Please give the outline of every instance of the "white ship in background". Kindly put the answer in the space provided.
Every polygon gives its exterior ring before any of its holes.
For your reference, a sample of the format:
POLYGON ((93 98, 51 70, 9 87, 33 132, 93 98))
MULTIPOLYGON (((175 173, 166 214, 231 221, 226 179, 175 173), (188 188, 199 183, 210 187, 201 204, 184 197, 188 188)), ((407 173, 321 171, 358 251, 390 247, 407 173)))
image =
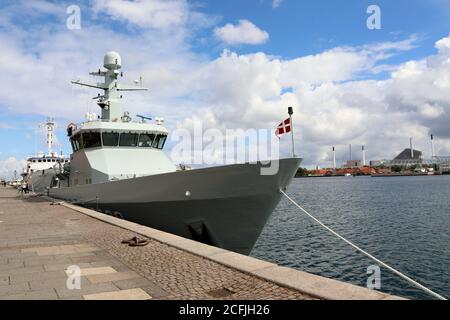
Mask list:
POLYGON ((42 152, 27 158, 26 163, 26 167, 22 175, 25 182, 27 182, 30 190, 37 193, 44 193, 48 188, 54 176, 54 167, 60 168, 69 162, 69 159, 58 153, 53 151, 55 122, 53 118, 47 118, 46 124, 42 125, 46 128, 46 133, 47 155, 42 152))
POLYGON ((69 164, 44 171, 53 173, 52 182, 48 184, 48 194, 52 197, 72 202, 111 215, 202 242, 245 254, 249 254, 271 214, 281 199, 280 189, 286 189, 298 169, 301 159, 295 158, 279 160, 279 171, 274 175, 261 175, 262 164, 243 164, 192 170, 178 170, 163 151, 169 133, 160 119, 153 123, 143 116, 139 122, 133 122, 128 112, 122 113, 120 106, 123 91, 138 91, 147 90, 137 85, 126 87, 118 83, 118 77, 122 75, 120 54, 110 51, 104 58, 104 70, 99 70, 90 74, 103 78, 104 82, 96 83, 72 82, 76 84, 101 90, 105 93, 96 97, 98 105, 101 109, 101 118, 92 117, 80 125, 69 124, 68 134, 73 150, 69 164))

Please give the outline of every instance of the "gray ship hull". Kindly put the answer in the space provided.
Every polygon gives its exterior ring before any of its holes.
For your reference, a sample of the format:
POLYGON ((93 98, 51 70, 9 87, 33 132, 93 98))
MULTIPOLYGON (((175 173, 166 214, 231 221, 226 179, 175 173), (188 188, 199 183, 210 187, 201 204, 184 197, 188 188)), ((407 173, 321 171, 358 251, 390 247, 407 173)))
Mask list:
POLYGON ((38 171, 31 174, 30 178, 29 179, 29 186, 31 191, 37 193, 45 193, 50 185, 55 175, 55 170, 53 169, 48 169, 46 170, 38 171))
POLYGON ((286 159, 279 162, 278 174, 265 176, 260 174, 262 165, 250 164, 236 165, 178 172, 84 186, 52 188, 48 191, 50 196, 68 201, 150 227, 243 254, 249 254, 273 211, 281 199, 280 189, 287 188, 299 166, 301 159, 286 159))

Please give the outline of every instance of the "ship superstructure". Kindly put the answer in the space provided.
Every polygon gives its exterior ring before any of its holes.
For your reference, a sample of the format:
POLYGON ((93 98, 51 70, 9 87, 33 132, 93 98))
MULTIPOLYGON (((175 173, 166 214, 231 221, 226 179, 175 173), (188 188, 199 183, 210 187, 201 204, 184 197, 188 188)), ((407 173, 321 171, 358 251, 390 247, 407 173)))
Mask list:
POLYGON ((48 174, 50 169, 53 172, 54 167, 60 168, 69 162, 69 159, 63 155, 53 151, 55 123, 54 119, 49 117, 44 124, 41 125, 40 128, 45 128, 47 151, 47 153, 40 152, 27 158, 26 163, 26 167, 22 175, 25 182, 28 183, 30 190, 39 193, 44 192, 49 186, 49 184, 52 180, 53 173, 48 174))
POLYGON ((168 130, 162 125, 164 120, 160 119, 150 124, 151 118, 141 117, 141 122, 133 122, 128 112, 122 113, 120 107, 121 93, 127 91, 144 91, 148 89, 137 86, 126 87, 119 85, 117 79, 121 74, 121 58, 116 52, 109 52, 104 59, 104 67, 108 70, 89 73, 104 78, 104 82, 93 84, 74 80, 73 84, 104 90, 104 95, 99 95, 95 98, 101 110, 101 117, 87 116, 87 121, 78 126, 71 124, 68 128, 68 133, 73 151, 71 159, 71 175, 70 180, 62 181, 65 186, 76 186, 88 184, 93 184, 165 173, 176 171, 176 168, 162 151, 168 136, 168 130))

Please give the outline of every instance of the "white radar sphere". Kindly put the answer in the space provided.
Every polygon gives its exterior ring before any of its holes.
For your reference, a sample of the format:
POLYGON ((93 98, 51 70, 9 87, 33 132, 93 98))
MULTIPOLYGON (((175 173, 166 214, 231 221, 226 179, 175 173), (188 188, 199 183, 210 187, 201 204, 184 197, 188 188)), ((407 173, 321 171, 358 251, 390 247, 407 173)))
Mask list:
POLYGON ((122 68, 121 57, 117 52, 112 51, 108 52, 107 52, 104 57, 104 67, 109 70, 114 70, 122 68))

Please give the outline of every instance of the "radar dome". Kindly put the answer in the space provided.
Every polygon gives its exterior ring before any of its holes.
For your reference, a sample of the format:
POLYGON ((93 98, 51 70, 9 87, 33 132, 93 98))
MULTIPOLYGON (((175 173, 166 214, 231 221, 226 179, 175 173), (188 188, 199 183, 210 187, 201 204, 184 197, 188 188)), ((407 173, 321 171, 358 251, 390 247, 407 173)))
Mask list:
POLYGON ((121 64, 121 57, 117 52, 111 51, 109 52, 107 52, 104 57, 104 67, 109 70, 113 70, 120 69, 122 65, 121 64))

